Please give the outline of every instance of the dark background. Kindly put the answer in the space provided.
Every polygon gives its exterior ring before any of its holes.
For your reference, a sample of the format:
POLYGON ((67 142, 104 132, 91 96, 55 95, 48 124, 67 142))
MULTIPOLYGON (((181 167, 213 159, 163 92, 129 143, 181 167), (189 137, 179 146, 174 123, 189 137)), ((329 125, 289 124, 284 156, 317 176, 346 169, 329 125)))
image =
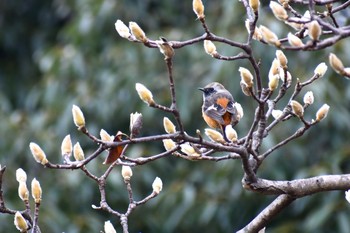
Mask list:
MULTIPOLYGON (((60 145, 65 135, 70 134, 74 143, 79 141, 87 155, 98 147, 76 129, 70 113, 73 103, 81 107, 85 115, 89 131, 97 136, 101 128, 114 135, 118 130, 128 132, 130 113, 137 111, 144 115, 143 135, 163 133, 162 120, 164 116, 172 116, 146 106, 138 97, 134 87, 136 82, 142 83, 152 90, 155 100, 169 106, 170 98, 166 68, 163 57, 157 49, 150 49, 119 37, 114 28, 115 20, 120 19, 127 24, 130 20, 137 22, 151 39, 158 39, 160 35, 172 40, 185 40, 204 34, 192 10, 192 1, 153 1, 149 0, 129 1, 115 0, 42 1, 36 0, 18 1, 2 0, 0 7, 0 164, 8 166, 4 178, 3 189, 7 207, 20 210, 25 209, 17 194, 16 168, 22 168, 28 173, 28 185, 35 176, 40 182, 44 191, 39 221, 42 232, 98 232, 103 229, 104 221, 111 220, 118 232, 122 230, 116 218, 91 208, 92 204, 99 205, 99 194, 97 186, 80 171, 52 170, 46 169, 34 161, 29 149, 29 142, 36 142, 43 148, 51 162, 61 162, 60 145)), ((152 192, 151 184, 158 175, 164 182, 163 191, 158 197, 139 207, 129 217, 129 232, 232 232, 241 228, 272 201, 273 197, 247 192, 241 187, 242 169, 239 161, 205 162, 191 162, 170 157, 133 169, 132 186, 137 201, 152 192)), ((311 89, 315 94, 315 103, 304 112, 307 119, 315 118, 315 112, 325 102, 331 106, 328 117, 304 136, 272 154, 261 167, 258 175, 264 178, 280 180, 302 178, 325 174, 349 173, 350 137, 350 83, 329 69, 324 77, 305 89, 296 99, 301 102, 303 94, 311 89)), ((200 115, 202 96, 196 89, 212 81, 222 82, 242 105, 246 115, 237 127, 239 137, 246 134, 252 121, 255 103, 240 92, 238 67, 242 66, 252 69, 246 60, 230 62, 214 60, 204 52, 203 45, 199 43, 176 51, 174 59, 174 74, 179 106, 187 133, 194 134, 197 128, 203 131, 206 126, 200 115)), ((334 191, 300 199, 286 209, 268 225, 267 232, 347 232, 350 227, 350 207, 344 198, 344 191, 334 191)), ((204 1, 206 18, 209 28, 218 35, 242 42, 246 41, 247 33, 243 23, 246 18, 243 6, 237 1, 204 1)), ((289 60, 288 66, 294 81, 298 78, 303 82, 312 76, 314 68, 321 62, 328 62, 329 52, 336 53, 346 66, 350 66, 348 51, 350 40, 346 39, 321 52, 285 52, 289 60)), ((120 174, 121 167, 116 167, 112 173, 107 186, 109 204, 117 210, 124 212, 127 206, 127 193, 120 174)), ((264 86, 268 85, 267 76, 276 49, 253 41, 254 56, 261 61, 264 86)), ((268 148, 294 132, 301 124, 296 118, 280 125, 264 140, 263 149, 268 148)), ((267 25, 282 38, 292 29, 274 18, 267 5, 262 5, 259 24, 267 25)), ((147 156, 164 151, 162 142, 130 146, 127 154, 132 157, 147 156)), ((13 216, 0 214, 1 232, 15 232, 13 216)), ((107 167, 101 164, 105 158, 105 153, 87 166, 97 175, 101 175, 107 167)), ((216 43, 218 51, 225 55, 236 55, 241 50, 216 43)), ((336 13, 336 17, 342 25, 348 24, 348 8, 344 13, 336 13)))

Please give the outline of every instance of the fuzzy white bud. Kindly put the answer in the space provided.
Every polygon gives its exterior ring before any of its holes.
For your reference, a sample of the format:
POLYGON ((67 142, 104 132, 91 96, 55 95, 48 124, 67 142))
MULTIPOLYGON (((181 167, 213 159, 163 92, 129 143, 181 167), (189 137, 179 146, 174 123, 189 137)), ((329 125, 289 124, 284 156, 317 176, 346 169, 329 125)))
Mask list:
POLYGON ((109 142, 113 141, 112 137, 103 129, 101 129, 100 132, 100 136, 101 140, 109 142))
POLYGON ((272 113, 271 113, 273 117, 273 118, 277 120, 278 119, 282 116, 283 112, 284 111, 278 110, 272 110, 272 113))
POLYGON ((110 221, 106 221, 104 224, 104 232, 107 233, 117 233, 115 229, 111 223, 110 221))
POLYGON ((208 40, 204 40, 204 48, 206 53, 212 56, 215 56, 213 55, 217 54, 216 47, 214 43, 212 41, 208 40))
POLYGON ((287 68, 288 59, 287 58, 283 52, 282 50, 277 50, 276 53, 276 57, 279 62, 281 67, 283 68, 287 68))
POLYGON ((18 210, 15 214, 14 220, 14 224, 19 231, 22 232, 27 232, 28 226, 28 225, 26 221, 22 215, 18 210))
POLYGON ((196 151, 190 144, 186 143, 180 145, 181 149, 182 152, 189 156, 200 156, 200 154, 196 152, 196 151))
POLYGON ((130 38, 131 34, 129 29, 122 21, 118 19, 115 24, 115 28, 119 35, 122 37, 127 39, 130 38))
POLYGON ((235 129, 233 129, 232 125, 227 125, 225 129, 226 138, 232 142, 236 142, 238 137, 237 133, 235 129))
POLYGON ((18 190, 18 194, 21 199, 21 200, 26 201, 28 201, 29 197, 29 192, 27 186, 25 182, 19 182, 18 190))
POLYGON ((258 0, 249 0, 249 5, 255 13, 256 12, 257 12, 259 8, 260 4, 260 1, 258 0))
POLYGON ((140 83, 136 83, 135 87, 141 100, 143 101, 149 105, 153 105, 154 103, 152 92, 148 89, 142 84, 140 83))
POLYGON ((227 142, 224 139, 223 135, 219 132, 215 130, 207 128, 206 130, 205 128, 205 133, 212 141, 224 144, 225 143, 227 142))
POLYGON ((169 139, 163 139, 163 144, 166 150, 168 151, 173 150, 176 146, 176 144, 173 140, 169 139))
POLYGON ((193 0, 192 4, 194 13, 196 14, 198 19, 203 19, 205 17, 204 12, 204 6, 201 0, 193 0))
POLYGON ((237 102, 234 104, 237 112, 237 117, 236 117, 238 121, 239 121, 243 118, 244 114, 243 108, 242 108, 241 104, 240 104, 237 102))
POLYGON ((269 6, 273 13, 275 17, 279 20, 283 21, 287 19, 288 19, 288 15, 286 10, 285 10, 283 6, 282 6, 276 2, 274 1, 270 1, 270 2, 269 6))
POLYGON ((287 35, 288 41, 291 46, 298 47, 304 46, 304 44, 300 38, 296 36, 291 33, 288 33, 288 37, 287 35))
POLYGON ((169 118, 165 117, 163 119, 163 125, 165 130, 168 134, 172 134, 176 132, 176 128, 174 124, 171 122, 169 118))
POLYGON ((312 40, 317 41, 321 35, 322 33, 322 29, 318 22, 319 21, 314 20, 313 21, 309 23, 308 28, 308 34, 309 36, 312 40))
POLYGON ((159 194, 162 190, 163 185, 162 180, 158 177, 156 177, 152 184, 153 192, 156 192, 154 193, 159 194))
POLYGON ((72 153, 72 143, 70 135, 68 135, 70 134, 66 135, 62 142, 61 147, 61 152, 62 156, 69 157, 72 153))
POLYGON ((83 113, 79 107, 75 105, 73 105, 72 110, 73 120, 76 126, 79 128, 85 127, 85 119, 83 113))
POLYGON ((327 104, 323 104, 319 110, 317 111, 316 116, 316 121, 318 122, 324 119, 324 117, 325 119, 329 111, 330 106, 327 104))
POLYGON ((141 41, 141 42, 145 43, 149 40, 148 39, 145 34, 144 32, 139 25, 135 22, 129 22, 129 26, 130 30, 137 40, 141 41))
POLYGON ((50 161, 48 161, 44 152, 40 147, 40 146, 35 143, 31 142, 29 145, 31 152, 34 158, 37 162, 42 164, 43 165, 47 164, 50 161))
POLYGON ((331 53, 330 52, 329 58, 329 62, 331 66, 337 73, 342 74, 344 73, 344 66, 342 62, 335 54, 331 53))
POLYGON ((305 105, 309 105, 313 104, 314 100, 314 96, 312 91, 307 91, 309 92, 306 92, 303 98, 303 100, 305 105))
POLYGON ((350 189, 346 191, 345 192, 345 196, 346 200, 350 203, 350 189))
POLYGON ((124 180, 130 180, 130 178, 131 178, 133 174, 132 170, 130 166, 124 166, 123 164, 122 168, 121 173, 124 180))
POLYGON ((16 180, 19 182, 26 182, 27 180, 27 175, 25 171, 21 168, 18 168, 16 171, 16 180))
POLYGON ((294 100, 292 100, 291 103, 292 110, 294 114, 298 116, 299 118, 303 117, 304 113, 304 109, 302 105, 298 102, 294 100))
POLYGON ((135 136, 139 135, 140 131, 142 127, 142 114, 137 112, 130 114, 130 119, 129 128, 132 135, 135 136))
POLYGON ((279 47, 281 44, 276 34, 273 32, 268 28, 262 25, 261 24, 259 28, 262 34, 262 37, 265 42, 271 45, 275 45, 275 46, 279 47))
POLYGON ((326 72, 328 68, 326 64, 323 62, 321 63, 315 68, 314 73, 315 74, 319 76, 320 77, 324 76, 324 75, 326 72))
POLYGON ((249 70, 243 67, 239 67, 239 70, 241 78, 241 82, 245 83, 248 88, 251 88, 253 85, 253 76, 249 70))
POLYGON ((83 151, 82 147, 81 147, 79 142, 78 142, 74 145, 73 150, 73 155, 76 161, 81 161, 85 159, 84 155, 84 151, 83 151))
POLYGON ((31 183, 31 188, 32 196, 35 202, 36 203, 40 203, 41 201, 42 195, 42 191, 39 181, 36 180, 36 178, 34 178, 31 183))

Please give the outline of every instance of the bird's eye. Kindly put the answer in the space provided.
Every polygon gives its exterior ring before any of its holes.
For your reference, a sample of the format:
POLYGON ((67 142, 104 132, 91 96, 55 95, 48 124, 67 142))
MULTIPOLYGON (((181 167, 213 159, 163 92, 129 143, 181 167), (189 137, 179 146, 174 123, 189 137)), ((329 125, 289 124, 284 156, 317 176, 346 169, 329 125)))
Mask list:
POLYGON ((208 95, 212 94, 213 92, 214 94, 214 88, 210 87, 211 88, 206 88, 205 93, 208 95))

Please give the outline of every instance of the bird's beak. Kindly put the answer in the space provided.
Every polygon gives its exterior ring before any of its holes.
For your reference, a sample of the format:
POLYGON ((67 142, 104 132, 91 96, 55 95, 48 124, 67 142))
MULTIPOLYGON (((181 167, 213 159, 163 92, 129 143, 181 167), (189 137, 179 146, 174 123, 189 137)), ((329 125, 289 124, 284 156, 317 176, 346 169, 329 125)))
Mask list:
POLYGON ((203 88, 198 88, 198 90, 202 91, 203 93, 205 89, 203 88))

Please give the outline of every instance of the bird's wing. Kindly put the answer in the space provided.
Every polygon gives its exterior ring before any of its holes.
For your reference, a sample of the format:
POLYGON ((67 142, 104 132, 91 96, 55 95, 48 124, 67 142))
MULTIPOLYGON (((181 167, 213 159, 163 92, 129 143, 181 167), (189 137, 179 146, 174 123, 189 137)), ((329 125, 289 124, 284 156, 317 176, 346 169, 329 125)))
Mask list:
POLYGON ((235 108, 234 101, 230 101, 227 105, 226 110, 227 111, 234 115, 237 113, 236 106, 235 108))
POLYGON ((214 104, 210 106, 205 110, 205 114, 209 117, 216 121, 221 125, 224 125, 225 123, 222 117, 225 114, 226 110, 219 105, 215 104, 214 104))

